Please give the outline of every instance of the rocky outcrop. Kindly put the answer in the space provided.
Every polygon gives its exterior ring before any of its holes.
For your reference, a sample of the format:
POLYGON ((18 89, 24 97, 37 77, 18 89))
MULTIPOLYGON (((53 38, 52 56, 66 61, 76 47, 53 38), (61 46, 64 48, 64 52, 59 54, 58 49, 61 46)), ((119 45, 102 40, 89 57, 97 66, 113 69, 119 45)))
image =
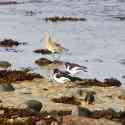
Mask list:
POLYGON ((0 68, 6 68, 11 67, 11 63, 10 63, 6 61, 0 61, 0 68))
POLYGON ((37 49, 33 51, 36 53, 45 54, 43 55, 48 54, 52 54, 52 52, 47 49, 37 49))
POLYGON ((96 86, 105 87, 116 86, 120 87, 121 86, 121 82, 118 80, 114 78, 110 78, 108 79, 104 79, 104 81, 100 81, 96 79, 87 79, 79 80, 81 81, 77 82, 77 85, 90 86, 96 86))
POLYGON ((0 83, 9 83, 19 81, 29 80, 33 80, 35 78, 42 78, 44 77, 38 74, 25 72, 26 71, 16 70, 0 70, 0 83))
POLYGON ((5 39, 1 41, 0 42, 0 47, 10 47, 17 46, 22 44, 23 45, 27 44, 26 43, 22 43, 11 39, 5 39))
POLYGON ((73 95, 72 97, 68 97, 54 98, 52 100, 53 102, 58 103, 70 104, 75 105, 80 105, 81 104, 73 95))

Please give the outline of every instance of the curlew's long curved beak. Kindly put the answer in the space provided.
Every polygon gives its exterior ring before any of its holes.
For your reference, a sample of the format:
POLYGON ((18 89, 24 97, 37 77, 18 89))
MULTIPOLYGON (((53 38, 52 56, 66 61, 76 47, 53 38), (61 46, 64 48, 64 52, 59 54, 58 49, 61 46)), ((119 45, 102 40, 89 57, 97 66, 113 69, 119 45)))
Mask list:
POLYGON ((89 72, 86 70, 88 69, 84 67, 80 67, 81 70, 85 72, 89 72))

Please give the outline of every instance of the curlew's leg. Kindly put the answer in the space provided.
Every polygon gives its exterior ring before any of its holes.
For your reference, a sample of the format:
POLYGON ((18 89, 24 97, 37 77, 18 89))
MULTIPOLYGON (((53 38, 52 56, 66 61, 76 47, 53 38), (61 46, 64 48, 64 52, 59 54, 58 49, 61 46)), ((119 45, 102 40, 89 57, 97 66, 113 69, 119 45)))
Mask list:
POLYGON ((51 70, 48 69, 48 81, 51 82, 53 81, 52 74, 51 75, 51 70))

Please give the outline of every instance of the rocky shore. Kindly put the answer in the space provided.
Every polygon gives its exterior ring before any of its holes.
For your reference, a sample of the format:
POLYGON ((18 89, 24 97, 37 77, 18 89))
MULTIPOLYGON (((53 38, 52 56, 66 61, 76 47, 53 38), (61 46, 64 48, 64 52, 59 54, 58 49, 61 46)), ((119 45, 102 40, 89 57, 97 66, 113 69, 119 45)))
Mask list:
MULTIPOLYGON (((41 75, 33 72, 31 68, 26 68, 19 70, 12 70, 11 67, 12 64, 6 61, 0 61, 0 69, 1 67, 0 74, 0 124, 3 125, 87 125, 85 124, 92 125, 105 125, 105 123, 108 125, 125 125, 125 89, 121 87, 122 83, 118 79, 112 78, 107 78, 102 81, 95 79, 83 79, 75 76, 71 76, 71 81, 63 84, 48 80, 48 79, 41 75)), ((66 63, 69 63, 75 65, 79 65, 69 62, 65 62, 58 60, 51 60, 42 57, 33 62, 42 68, 45 68, 50 71, 57 67, 66 63)), ((10 47, 17 46, 24 43, 12 40, 13 39, 6 39, 0 42, 0 47, 10 47)), ((46 49, 39 49, 34 51, 34 52, 42 54, 53 54, 46 49)))
MULTIPOLYGON (((108 125, 120 125, 120 124, 124 125, 123 121, 125 117, 124 113, 125 109, 125 89, 121 87, 113 86, 108 87, 92 86, 77 86, 72 83, 61 84, 53 82, 50 82, 46 79, 42 77, 40 78, 36 78, 33 80, 28 80, 12 82, 11 83, 15 89, 12 91, 4 91, 0 90, 0 101, 1 107, 9 107, 9 113, 12 115, 9 117, 3 117, 5 118, 3 124, 6 120, 9 121, 11 119, 15 119, 19 122, 20 121, 22 125, 26 125, 28 119, 32 117, 33 118, 34 117, 38 118, 37 122, 34 123, 37 124, 39 120, 40 124, 41 125, 43 124, 44 121, 45 125, 51 125, 54 120, 54 119, 58 121, 59 114, 60 112, 64 112, 64 114, 61 114, 61 118, 63 119, 61 124, 64 125, 73 125, 77 123, 80 125, 88 124, 91 125, 102 125, 106 123, 108 125), (44 116, 43 114, 40 114, 40 116, 36 116, 39 114, 29 114, 25 116, 25 112, 21 117, 19 112, 16 114, 16 118, 12 118, 15 116, 11 111, 11 109, 16 108, 16 110, 21 110, 26 108, 26 102, 31 99, 34 100, 41 102, 42 106, 42 107, 39 113, 47 112, 49 113, 44 116), (95 94, 95 99, 94 104, 90 104, 85 100, 87 92, 94 92, 95 94), (90 115, 89 117, 88 113, 92 113, 95 112, 94 116, 90 115), (52 122, 48 123, 48 120, 52 122), (56 118, 55 115, 55 111, 56 113, 56 118), (21 121, 23 118, 23 122, 21 121), (17 120, 20 119, 19 121, 17 120)), ((0 119, 2 119, 5 112, 2 108, 0 111, 0 119)), ((12 120, 14 125, 15 125, 14 120, 12 120)), ((27 124, 30 125, 31 123, 27 124)))
MULTIPOLYGON (((122 83, 120 81, 114 78, 108 78, 101 81, 97 79, 84 79, 77 77, 72 77, 71 81, 64 84, 58 83, 54 81, 50 81, 46 78, 39 74, 34 73, 30 68, 24 68, 20 70, 13 70, 9 67, 11 67, 11 63, 4 61, 0 61, 0 68, 4 68, 0 70, 0 124, 5 125, 53 125, 84 125, 88 124, 89 125, 105 125, 105 123, 108 125, 125 125, 125 89, 121 87, 122 83)), ((46 58, 40 58, 35 61, 35 65, 36 64, 41 67, 45 67, 50 70, 59 65, 64 63, 64 62, 56 60, 53 61, 46 58)))

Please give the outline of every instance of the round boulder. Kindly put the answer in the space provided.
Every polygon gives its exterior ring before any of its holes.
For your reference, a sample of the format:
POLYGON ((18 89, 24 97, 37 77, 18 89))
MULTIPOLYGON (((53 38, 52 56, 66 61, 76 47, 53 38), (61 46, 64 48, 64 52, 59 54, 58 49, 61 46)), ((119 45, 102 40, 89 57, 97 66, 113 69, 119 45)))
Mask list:
POLYGON ((34 100, 28 100, 26 103, 27 107, 26 108, 27 110, 33 113, 39 113, 41 109, 43 106, 43 105, 40 101, 34 100))
POLYGON ((1 83, 0 86, 0 91, 4 91, 2 92, 6 91, 4 92, 14 91, 15 89, 12 84, 8 83, 1 83))
POLYGON ((9 62, 5 61, 0 61, 0 68, 7 68, 11 67, 11 64, 9 62))

